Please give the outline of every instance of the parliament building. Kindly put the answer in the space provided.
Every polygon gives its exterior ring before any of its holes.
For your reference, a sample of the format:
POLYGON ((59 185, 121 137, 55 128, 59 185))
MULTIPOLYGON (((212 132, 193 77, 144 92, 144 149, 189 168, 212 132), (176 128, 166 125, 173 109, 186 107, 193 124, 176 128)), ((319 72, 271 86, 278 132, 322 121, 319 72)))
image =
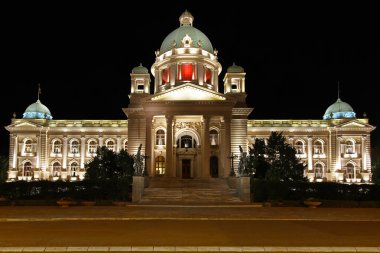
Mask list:
POLYGON ((70 181, 83 180, 85 173, 85 164, 95 157, 98 146, 104 146, 116 152, 126 148, 130 154, 135 154, 142 143, 141 153, 146 156, 146 169, 149 177, 167 177, 188 179, 201 178, 227 178, 230 174, 232 165, 237 169, 238 157, 231 162, 231 157, 240 154, 239 145, 246 151, 253 144, 256 138, 268 138, 272 131, 282 132, 289 144, 293 145, 297 152, 297 156, 306 164, 305 175, 311 181, 319 182, 326 181, 350 183, 371 183, 370 133, 376 128, 369 124, 367 118, 357 118, 353 108, 339 98, 323 112, 321 107, 321 119, 288 120, 249 119, 249 115, 254 118, 253 108, 249 108, 246 103, 246 74, 243 67, 234 64, 228 68, 223 79, 223 91, 219 90, 219 76, 223 68, 218 60, 218 54, 205 34, 193 26, 194 17, 187 10, 179 18, 180 26, 165 37, 159 50, 155 51, 155 61, 149 70, 141 64, 131 70, 131 79, 130 104, 124 109, 127 119, 113 120, 67 120, 53 119, 51 111, 39 100, 27 107, 22 118, 13 118, 6 128, 10 135, 8 181, 25 180, 65 180, 70 181))

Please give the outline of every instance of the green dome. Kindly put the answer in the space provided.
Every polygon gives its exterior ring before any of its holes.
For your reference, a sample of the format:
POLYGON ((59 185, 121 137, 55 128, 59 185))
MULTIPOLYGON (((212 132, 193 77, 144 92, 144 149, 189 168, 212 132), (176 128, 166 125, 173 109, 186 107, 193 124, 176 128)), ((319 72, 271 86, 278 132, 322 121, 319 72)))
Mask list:
POLYGON ((339 98, 338 99, 334 104, 333 104, 328 107, 323 117, 323 119, 335 119, 350 118, 354 118, 357 116, 356 115, 353 109, 348 103, 344 102, 339 98))
POLYGON ((183 38, 187 35, 191 38, 192 42, 191 47, 199 48, 201 46, 202 48, 210 53, 213 53, 213 47, 210 41, 206 35, 202 32, 196 28, 192 26, 193 16, 189 12, 185 11, 180 17, 180 22, 181 26, 169 34, 164 40, 160 48, 160 54, 170 51, 173 47, 178 48, 183 47, 183 38))
POLYGON ((141 62, 140 65, 133 68, 132 70, 132 74, 147 74, 149 73, 147 68, 143 66, 142 66, 141 62))
POLYGON ((38 100, 36 102, 28 106, 23 115, 23 118, 32 119, 52 119, 52 116, 49 109, 38 100))
POLYGON ((227 72, 228 73, 244 73, 244 68, 235 64, 235 61, 232 66, 228 67, 227 72))

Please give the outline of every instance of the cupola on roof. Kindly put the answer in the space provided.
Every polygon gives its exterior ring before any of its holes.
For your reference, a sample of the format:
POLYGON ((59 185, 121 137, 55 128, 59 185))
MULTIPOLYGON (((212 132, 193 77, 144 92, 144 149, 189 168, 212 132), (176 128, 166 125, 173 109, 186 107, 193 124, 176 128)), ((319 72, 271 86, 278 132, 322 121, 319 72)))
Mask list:
POLYGON ((235 64, 235 61, 232 66, 228 67, 227 72, 230 73, 244 73, 244 68, 235 64))
POLYGON ((338 98, 336 102, 328 107, 323 117, 323 119, 337 119, 350 118, 354 118, 357 116, 356 115, 353 109, 348 103, 344 102, 339 98, 338 98))
POLYGON ((168 35, 164 40, 160 48, 160 54, 170 51, 173 47, 178 48, 184 47, 183 40, 185 36, 190 37, 192 42, 191 47, 198 48, 202 48, 208 52, 213 54, 213 47, 210 41, 206 35, 202 32, 193 26, 194 17, 186 10, 179 18, 180 23, 180 27, 176 29, 168 35))
POLYGON ((36 102, 28 106, 23 115, 23 118, 28 119, 52 119, 52 116, 49 109, 44 105, 41 103, 39 99, 36 102))
POLYGON ((141 62, 140 65, 133 68, 132 70, 132 74, 147 74, 149 73, 147 68, 141 65, 143 64, 141 62))

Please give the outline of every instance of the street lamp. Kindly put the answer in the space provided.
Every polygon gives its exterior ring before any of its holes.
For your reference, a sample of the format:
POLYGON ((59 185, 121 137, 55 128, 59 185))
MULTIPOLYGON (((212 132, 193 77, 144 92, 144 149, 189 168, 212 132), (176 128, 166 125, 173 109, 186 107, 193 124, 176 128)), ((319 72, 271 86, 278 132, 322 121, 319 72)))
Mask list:
POLYGON ((227 157, 231 160, 231 169, 230 174, 231 178, 232 176, 236 176, 234 169, 234 159, 237 158, 238 158, 238 156, 233 154, 233 153, 232 151, 231 156, 227 157))
POLYGON ((142 174, 144 175, 142 176, 148 176, 147 165, 147 159, 150 157, 147 155, 142 155, 142 156, 144 159, 144 170, 142 174))

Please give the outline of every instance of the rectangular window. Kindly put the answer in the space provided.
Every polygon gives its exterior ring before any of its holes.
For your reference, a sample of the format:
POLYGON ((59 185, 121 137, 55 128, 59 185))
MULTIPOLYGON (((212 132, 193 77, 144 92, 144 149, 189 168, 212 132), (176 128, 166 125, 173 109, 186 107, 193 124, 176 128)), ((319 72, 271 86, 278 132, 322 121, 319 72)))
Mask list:
POLYGON ((205 83, 210 84, 211 82, 211 70, 209 68, 205 68, 205 77, 204 79, 205 83))
POLYGON ((181 80, 185 81, 189 81, 193 80, 193 70, 194 72, 193 64, 187 63, 181 65, 181 80))
POLYGON ((169 68, 165 68, 162 72, 162 84, 170 83, 169 82, 170 79, 169 74, 170 76, 169 72, 169 68))

